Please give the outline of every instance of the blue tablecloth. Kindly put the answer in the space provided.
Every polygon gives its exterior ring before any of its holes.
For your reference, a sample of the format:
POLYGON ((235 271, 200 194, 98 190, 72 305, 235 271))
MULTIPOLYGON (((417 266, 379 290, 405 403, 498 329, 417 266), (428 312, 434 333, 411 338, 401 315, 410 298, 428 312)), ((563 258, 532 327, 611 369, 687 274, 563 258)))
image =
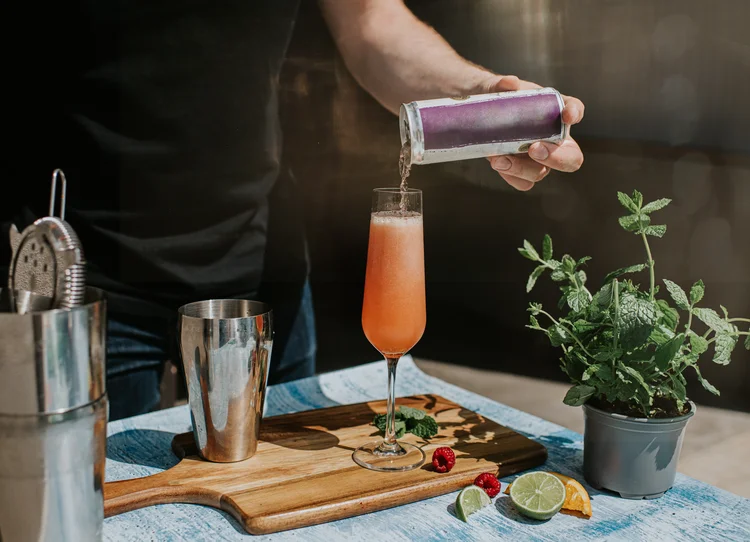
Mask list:
MULTIPOLYGON (((470 517, 468 524, 458 520, 452 512, 456 493, 331 523, 264 536, 249 536, 234 519, 222 511, 196 505, 159 505, 105 519, 104 538, 113 541, 177 541, 258 539, 278 541, 295 540, 330 542, 338 540, 437 541, 479 540, 627 540, 678 540, 727 541, 750 540, 750 501, 680 474, 674 486, 661 500, 626 500, 588 488, 595 515, 589 520, 559 514, 547 522, 530 521, 517 513, 508 497, 501 495, 493 503, 470 517)), ((425 393, 436 393, 543 443, 549 451, 549 459, 541 469, 563 473, 582 481, 582 437, 577 433, 467 391, 425 374, 407 356, 399 365, 396 394, 403 396, 425 393)), ((176 464, 169 445, 174 434, 191 430, 189 409, 184 406, 110 423, 109 428, 106 474, 107 481, 144 476, 158 472, 176 464)), ((383 399, 386 391, 386 368, 383 361, 268 388, 268 416, 331 406, 383 399)))

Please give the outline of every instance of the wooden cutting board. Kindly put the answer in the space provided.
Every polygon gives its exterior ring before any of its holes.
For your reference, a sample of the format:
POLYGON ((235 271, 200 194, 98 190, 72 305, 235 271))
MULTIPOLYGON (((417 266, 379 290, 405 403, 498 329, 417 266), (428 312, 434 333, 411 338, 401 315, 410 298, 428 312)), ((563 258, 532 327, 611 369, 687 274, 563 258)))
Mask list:
POLYGON ((218 508, 232 514, 250 534, 265 534, 323 523, 380 510, 452 492, 468 485, 481 473, 490 472, 504 476, 540 465, 546 460, 547 452, 544 446, 439 396, 424 395, 397 399, 397 404, 423 409, 435 417, 440 429, 439 434, 427 442, 408 433, 402 440, 422 446, 427 458, 424 467, 405 472, 387 473, 370 471, 355 464, 350 455, 359 446, 380 436, 371 423, 375 414, 385 412, 385 401, 340 406, 267 418, 263 420, 257 453, 250 459, 235 463, 212 463, 199 459, 191 433, 176 435, 171 446, 182 461, 166 471, 144 478, 106 483, 104 489, 106 517, 152 505, 170 503, 194 503, 218 508), (441 474, 434 471, 431 464, 432 451, 439 446, 449 446, 456 452, 456 464, 450 472, 441 474))

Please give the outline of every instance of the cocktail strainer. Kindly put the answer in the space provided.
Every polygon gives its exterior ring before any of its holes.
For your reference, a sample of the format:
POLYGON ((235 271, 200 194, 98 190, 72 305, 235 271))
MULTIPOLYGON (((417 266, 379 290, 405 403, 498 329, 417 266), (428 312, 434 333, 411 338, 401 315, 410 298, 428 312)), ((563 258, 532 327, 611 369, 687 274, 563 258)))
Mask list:
POLYGON ((79 306, 83 303, 86 284, 84 255, 79 239, 75 232, 65 220, 65 213, 67 182, 64 174, 60 169, 56 169, 52 176, 49 216, 40 218, 20 233, 14 224, 10 231, 10 242, 12 249, 12 257, 9 275, 9 293, 11 297, 11 307, 20 313, 52 309, 68 309, 79 306), (59 216, 54 216, 58 177, 61 182, 61 198, 59 216))

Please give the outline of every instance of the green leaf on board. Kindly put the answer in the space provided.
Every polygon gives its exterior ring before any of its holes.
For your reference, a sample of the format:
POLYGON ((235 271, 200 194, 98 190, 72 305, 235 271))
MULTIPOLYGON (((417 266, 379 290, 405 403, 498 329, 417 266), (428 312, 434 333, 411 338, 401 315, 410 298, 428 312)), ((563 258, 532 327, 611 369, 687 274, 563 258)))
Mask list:
POLYGON ((408 431, 418 437, 425 439, 433 437, 438 433, 439 428, 435 419, 428 416, 419 420, 414 420, 411 424, 407 421, 408 427, 408 431))
POLYGON ((419 420, 424 419, 427 415, 424 411, 410 407, 404 406, 400 406, 398 411, 402 418, 406 420, 411 419, 415 420, 419 420))

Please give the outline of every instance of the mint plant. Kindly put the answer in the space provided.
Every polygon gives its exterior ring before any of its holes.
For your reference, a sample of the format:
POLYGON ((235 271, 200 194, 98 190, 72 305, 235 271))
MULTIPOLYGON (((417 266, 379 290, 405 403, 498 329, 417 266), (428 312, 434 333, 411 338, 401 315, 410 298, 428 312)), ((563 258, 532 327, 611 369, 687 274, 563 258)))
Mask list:
POLYGON ((561 367, 573 384, 563 400, 568 405, 579 406, 589 401, 601 408, 622 414, 652 417, 676 416, 688 411, 685 372, 692 369, 705 389, 717 396, 720 392, 702 376, 698 364, 700 358, 710 356, 716 364, 728 365, 735 346, 744 338, 744 347, 750 350, 750 331, 740 331, 750 324, 749 318, 731 318, 722 305, 722 316, 710 308, 699 306, 706 290, 700 279, 686 293, 677 283, 662 279, 670 300, 660 298, 649 238, 663 238, 667 225, 651 224, 651 214, 667 206, 671 200, 660 199, 644 205, 642 195, 635 190, 631 196, 618 192, 618 200, 629 213, 619 218, 619 224, 624 230, 640 237, 644 245, 646 261, 609 272, 600 288, 592 294, 586 285, 587 277, 582 268, 590 258, 586 257, 577 260, 566 254, 559 260, 554 258, 552 241, 549 235, 544 236, 540 252, 526 239, 519 251, 524 257, 538 264, 529 277, 526 289, 530 293, 540 276, 549 271, 551 280, 559 284, 562 295, 558 307, 565 315, 555 317, 538 303, 530 303, 530 328, 545 333, 553 346, 562 348, 561 367), (631 277, 641 273, 648 273, 648 288, 643 290, 631 277), (683 325, 680 310, 686 317, 683 325))

